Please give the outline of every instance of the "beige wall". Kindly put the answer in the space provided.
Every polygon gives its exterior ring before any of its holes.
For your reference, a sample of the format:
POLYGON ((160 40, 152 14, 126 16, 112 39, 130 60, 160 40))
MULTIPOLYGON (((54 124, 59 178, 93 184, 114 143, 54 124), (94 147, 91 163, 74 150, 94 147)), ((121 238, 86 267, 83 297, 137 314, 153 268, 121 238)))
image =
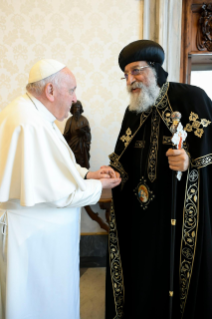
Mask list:
MULTIPOLYGON (((5 106, 17 96, 25 92, 24 88, 27 81, 27 75, 32 65, 38 60, 44 58, 54 58, 66 64, 76 75, 78 84, 77 95, 82 102, 85 110, 84 114, 89 120, 92 130, 91 168, 96 169, 101 165, 108 162, 108 154, 112 152, 125 108, 128 102, 128 97, 125 91, 125 82, 120 80, 122 74, 117 64, 117 56, 124 45, 141 37, 142 15, 142 7, 143 1, 132 0, 23 0, 2 0, 0 4, 0 60, 1 64, 0 73, 0 109, 5 106)), ((65 123, 57 123, 62 132, 65 123)))
MULTIPOLYGON (((53 58, 65 63, 75 74, 78 82, 77 95, 83 104, 86 116, 90 122, 92 133, 91 162, 91 169, 97 169, 100 165, 108 163, 108 155, 113 151, 123 114, 128 102, 124 81, 120 80, 122 73, 117 64, 117 58, 121 49, 130 42, 142 37, 142 22, 143 0, 40 0, 0 0, 0 110, 16 97, 24 93, 30 68, 38 60, 44 58, 53 58)), ((82 232, 97 232, 101 230, 96 223, 91 221, 83 212, 82 217, 82 232)), ((57 123, 62 132, 65 123, 57 123)))

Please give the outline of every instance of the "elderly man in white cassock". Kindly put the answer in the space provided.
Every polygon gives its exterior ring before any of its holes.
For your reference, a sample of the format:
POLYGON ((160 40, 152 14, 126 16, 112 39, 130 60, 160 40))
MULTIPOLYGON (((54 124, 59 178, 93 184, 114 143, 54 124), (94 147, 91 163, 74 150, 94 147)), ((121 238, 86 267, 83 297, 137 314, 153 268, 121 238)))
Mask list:
POLYGON ((60 121, 68 116, 72 103, 77 101, 75 92, 76 88, 76 81, 74 76, 66 66, 54 60, 41 60, 32 67, 29 76, 29 81, 26 94, 17 98, 0 113, 0 319, 79 319, 79 249, 80 227, 80 207, 87 205, 95 204, 99 199, 103 188, 112 188, 120 184, 120 178, 116 176, 113 170, 106 166, 95 172, 91 172, 77 164, 73 154, 59 130, 54 123, 55 119, 60 121))

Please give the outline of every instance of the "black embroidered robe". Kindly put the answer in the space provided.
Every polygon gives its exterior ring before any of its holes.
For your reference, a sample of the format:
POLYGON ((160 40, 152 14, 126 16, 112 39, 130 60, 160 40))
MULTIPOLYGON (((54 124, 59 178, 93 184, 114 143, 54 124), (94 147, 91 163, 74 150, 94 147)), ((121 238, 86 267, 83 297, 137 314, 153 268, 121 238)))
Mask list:
POLYGON ((119 172, 122 178, 122 184, 113 190, 113 204, 111 210, 109 240, 109 255, 107 271, 106 306, 106 319, 130 318, 153 319, 168 319, 169 303, 169 281, 172 187, 171 180, 172 172, 169 168, 166 151, 172 147, 170 127, 173 123, 170 116, 173 111, 179 111, 182 115, 181 122, 188 135, 184 147, 190 156, 190 165, 188 171, 183 173, 182 179, 177 184, 177 228, 175 266, 174 319, 186 318, 184 319, 212 318, 212 187, 210 181, 212 175, 212 102, 201 88, 178 83, 165 83, 162 88, 155 104, 149 112, 138 114, 127 109, 124 117, 114 153, 110 155, 111 166, 119 172))

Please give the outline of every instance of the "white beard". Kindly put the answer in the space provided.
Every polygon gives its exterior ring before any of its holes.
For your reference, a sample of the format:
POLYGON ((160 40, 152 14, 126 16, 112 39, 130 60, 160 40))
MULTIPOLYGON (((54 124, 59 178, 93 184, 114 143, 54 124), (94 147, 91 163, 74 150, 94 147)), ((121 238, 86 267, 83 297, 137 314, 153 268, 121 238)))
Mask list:
POLYGON ((154 69, 153 68, 153 73, 151 77, 149 77, 149 81, 148 86, 145 85, 141 82, 135 82, 131 85, 127 85, 127 89, 130 94, 130 103, 129 110, 132 111, 137 111, 137 113, 145 112, 149 110, 154 104, 159 94, 160 90, 160 89, 157 84, 156 77, 156 73, 154 69), (137 88, 141 88, 142 90, 138 93, 132 93, 131 91, 132 87, 133 89, 137 88))

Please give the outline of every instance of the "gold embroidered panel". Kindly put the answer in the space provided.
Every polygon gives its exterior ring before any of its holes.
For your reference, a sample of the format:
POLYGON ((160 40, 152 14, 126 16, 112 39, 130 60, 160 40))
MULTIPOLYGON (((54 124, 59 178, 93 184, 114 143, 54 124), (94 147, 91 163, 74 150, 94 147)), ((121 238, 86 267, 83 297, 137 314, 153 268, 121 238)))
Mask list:
POLYGON ((191 112, 191 113, 189 117, 189 121, 193 123, 188 123, 184 129, 185 131, 190 132, 194 131, 194 133, 197 137, 201 138, 204 133, 204 132, 203 128, 206 127, 211 124, 211 121, 210 121, 206 119, 202 119, 200 120, 198 115, 195 113, 191 112))
POLYGON ((170 130, 170 128, 173 122, 171 116, 172 112, 173 112, 169 103, 168 96, 166 96, 166 98, 164 100, 163 107, 164 105, 163 109, 161 108, 162 111, 161 111, 158 109, 157 109, 159 114, 161 117, 163 121, 169 130, 170 130))
POLYGON ((150 140, 151 144, 149 156, 148 160, 148 164, 147 171, 148 179, 152 182, 154 182, 157 176, 157 165, 158 147, 159 133, 160 121, 160 117, 157 111, 155 109, 152 114, 151 125, 151 135, 150 140))
POLYGON ((124 298, 125 297, 124 290, 124 280, 123 276, 121 259, 119 245, 118 236, 116 226, 116 222, 115 213, 113 205, 113 201, 111 205, 110 220, 110 228, 108 236, 109 257, 110 263, 110 268, 111 280, 113 291, 116 314, 116 317, 113 319, 118 319, 123 317, 124 312, 123 314, 124 298))
POLYGON ((109 155, 109 159, 113 162, 117 160, 118 160, 119 156, 114 152, 109 155))
POLYGON ((186 303, 192 274, 196 248, 198 227, 199 219, 199 171, 196 169, 191 169, 188 173, 184 206, 183 226, 182 233, 181 247, 180 258, 180 310, 183 318, 183 315, 186 303))
POLYGON ((172 145, 172 141, 171 140, 172 136, 163 136, 163 140, 162 143, 166 145, 172 145))
POLYGON ((162 87, 156 100, 155 105, 156 107, 160 107, 160 104, 162 107, 163 101, 163 100, 165 97, 168 91, 169 85, 169 84, 167 81, 162 87))
POLYGON ((164 87, 164 94, 165 94, 159 104, 155 106, 161 118, 169 130, 171 132, 170 128, 173 122, 171 116, 171 115, 173 111, 170 104, 167 93, 168 91, 169 85, 168 81, 167 84, 166 82, 162 88, 164 87))
POLYGON ((123 166, 120 162, 119 160, 119 156, 115 153, 113 153, 109 155, 110 161, 111 161, 110 164, 113 168, 119 172, 122 179, 121 185, 122 189, 124 185, 128 179, 128 173, 124 170, 123 166))
POLYGON ((198 169, 205 167, 211 164, 212 164, 212 153, 206 155, 193 160, 192 160, 191 164, 193 168, 194 167, 198 169))
POLYGON ((137 140, 136 142, 135 140, 134 148, 144 148, 145 146, 145 141, 141 140, 137 140))

